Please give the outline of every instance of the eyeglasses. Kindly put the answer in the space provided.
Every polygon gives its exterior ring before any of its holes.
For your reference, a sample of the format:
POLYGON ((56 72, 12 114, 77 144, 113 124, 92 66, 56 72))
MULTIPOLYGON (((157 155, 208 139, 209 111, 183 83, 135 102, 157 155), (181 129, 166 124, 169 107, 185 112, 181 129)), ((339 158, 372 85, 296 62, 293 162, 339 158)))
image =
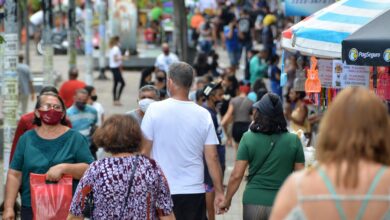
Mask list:
POLYGON ((63 110, 62 106, 58 104, 44 104, 40 106, 39 109, 43 111, 49 111, 50 109, 54 109, 56 111, 62 112, 63 110))
POLYGON ((139 99, 139 100, 146 99, 155 99, 155 97, 141 96, 139 99))

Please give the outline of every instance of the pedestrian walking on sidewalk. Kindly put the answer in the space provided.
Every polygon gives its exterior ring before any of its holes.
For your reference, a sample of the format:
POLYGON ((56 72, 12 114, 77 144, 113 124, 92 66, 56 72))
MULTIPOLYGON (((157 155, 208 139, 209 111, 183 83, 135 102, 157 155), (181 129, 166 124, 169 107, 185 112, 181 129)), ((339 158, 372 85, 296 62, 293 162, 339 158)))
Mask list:
POLYGON ((104 115, 105 113, 103 105, 101 103, 97 102, 98 97, 97 94, 95 87, 89 85, 84 88, 88 93, 88 99, 87 104, 95 108, 97 112, 98 116, 96 126, 101 126, 104 120, 104 115))
POLYGON ((82 81, 78 80, 78 76, 79 72, 77 68, 73 67, 68 71, 69 80, 64 82, 61 86, 59 90, 59 95, 64 101, 66 108, 68 108, 72 106, 74 102, 74 97, 77 90, 82 89, 87 85, 82 81))
POLYGON ((109 67, 113 75, 114 84, 113 85, 113 97, 114 105, 119 106, 121 105, 120 100, 121 95, 123 90, 125 86, 125 82, 123 78, 121 68, 122 70, 122 63, 123 59, 121 51, 119 46, 119 42, 120 38, 117 36, 112 38, 111 37, 109 44, 110 49, 109 54, 109 67))
MULTIPOLYGON (((38 97, 34 113, 35 115, 34 123, 37 127, 27 132, 20 138, 8 172, 5 193, 4 211, 2 219, 15 219, 14 207, 19 189, 21 192, 21 198, 22 204, 21 215, 21 219, 26 220, 33 219, 33 213, 31 204, 30 185, 30 173, 46 174, 46 180, 51 181, 57 181, 61 179, 64 174, 70 174, 76 180, 72 185, 77 186, 78 181, 83 175, 89 164, 93 162, 93 158, 90 153, 88 143, 84 137, 78 132, 66 126, 66 108, 64 103, 60 97, 54 93, 45 93, 38 97)), ((40 204, 37 204, 38 209, 40 204)))
POLYGON ((249 128, 249 126, 252 120, 252 109, 253 103, 247 96, 247 91, 245 91, 244 86, 240 86, 240 92, 239 96, 232 98, 229 104, 228 110, 222 119, 221 123, 228 137, 233 136, 233 141, 234 152, 236 153, 241 139, 243 135, 249 128), (232 121, 232 130, 230 135, 229 132, 228 126, 232 121))
POLYGON ((167 100, 151 103, 146 112, 142 122, 142 129, 145 139, 143 149, 145 154, 150 156, 157 161, 166 175, 171 191, 172 197, 174 204, 174 212, 177 219, 196 220, 202 220, 206 218, 205 189, 203 184, 204 180, 204 169, 203 156, 204 154, 216 192, 215 206, 218 206, 223 200, 222 176, 216 146, 219 142, 214 128, 212 118, 207 110, 188 99, 189 91, 193 82, 194 69, 188 64, 183 62, 177 62, 170 65, 168 73, 167 84, 167 90, 170 96, 167 100))
POLYGON ((19 88, 19 94, 18 92, 19 98, 19 103, 21 106, 21 114, 23 114, 27 113, 28 107, 28 100, 30 96, 31 101, 35 101, 35 93, 33 83, 33 78, 32 74, 28 65, 23 63, 24 57, 21 53, 18 56, 19 61, 17 65, 17 69, 19 88))
POLYGON ((67 110, 67 114, 71 122, 74 129, 82 134, 87 139, 90 144, 90 149, 92 154, 96 159, 96 154, 97 148, 92 142, 92 136, 97 127, 96 124, 98 120, 98 114, 96 109, 90 105, 87 104, 88 98, 89 98, 88 93, 85 89, 81 89, 76 91, 74 104, 67 110))
POLYGON ((146 111, 150 104, 156 101, 159 101, 160 95, 159 91, 155 86, 151 85, 145 85, 139 89, 138 98, 137 100, 138 104, 138 108, 134 109, 130 111, 126 112, 126 115, 132 117, 141 125, 143 117, 144 117, 146 111))
POLYGON ((93 137, 94 142, 99 146, 103 147, 105 151, 112 153, 112 157, 102 159, 92 163, 80 181, 71 205, 68 220, 82 220, 85 206, 84 203, 86 195, 92 198, 93 206, 90 210, 91 219, 120 219, 124 220, 137 219, 149 219, 174 220, 173 209, 173 205, 167 181, 162 170, 156 162, 148 157, 139 154, 141 147, 142 133, 139 124, 134 118, 123 115, 114 115, 107 119, 100 128, 97 129, 93 137))
MULTIPOLYGON (((221 144, 222 136, 222 127, 221 127, 218 119, 220 103, 221 103, 223 99, 224 91, 220 83, 213 82, 204 87, 203 93, 206 99, 206 101, 203 105, 204 108, 208 110, 213 120, 214 128, 218 138, 218 140, 221 144)), ((205 180, 206 198, 207 220, 215 220, 215 211, 213 203, 215 198, 215 192, 211 177, 209 173, 207 168, 207 164, 205 164, 205 180)), ((226 156, 225 158, 226 152, 225 145, 217 144, 217 149, 219 161, 222 171, 222 176, 224 176, 225 166, 226 156)))
POLYGON ((390 219, 390 211, 389 207, 390 201, 389 193, 390 179, 390 119, 383 101, 368 89, 361 87, 351 87, 342 91, 331 104, 325 114, 320 125, 316 149, 318 165, 313 168, 295 173, 289 177, 279 192, 272 212, 271 219, 319 219, 390 219))
POLYGON ((287 125, 283 113, 283 109, 281 99, 275 94, 269 93, 263 96, 261 100, 253 105, 256 110, 254 116, 254 122, 250 125, 250 130, 244 134, 239 145, 235 164, 228 184, 225 201, 221 207, 227 209, 230 207, 232 198, 238 189, 248 165, 249 169, 248 181, 243 196, 243 220, 267 220, 270 215, 274 200, 278 191, 287 177, 295 170, 303 169, 305 160, 302 145, 297 135, 288 132, 286 127, 287 125))

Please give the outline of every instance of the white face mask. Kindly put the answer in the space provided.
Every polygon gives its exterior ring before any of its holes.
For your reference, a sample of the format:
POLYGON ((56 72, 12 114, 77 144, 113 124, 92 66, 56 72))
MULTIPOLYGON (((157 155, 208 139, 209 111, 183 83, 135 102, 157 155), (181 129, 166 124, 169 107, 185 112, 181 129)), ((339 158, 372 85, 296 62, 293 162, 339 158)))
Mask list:
POLYGON ((140 107, 141 111, 145 113, 148 107, 151 103, 155 102, 155 100, 147 98, 139 100, 138 105, 139 103, 139 109, 140 107))
POLYGON ((211 65, 213 64, 213 58, 212 57, 208 57, 207 62, 210 66, 211 65))

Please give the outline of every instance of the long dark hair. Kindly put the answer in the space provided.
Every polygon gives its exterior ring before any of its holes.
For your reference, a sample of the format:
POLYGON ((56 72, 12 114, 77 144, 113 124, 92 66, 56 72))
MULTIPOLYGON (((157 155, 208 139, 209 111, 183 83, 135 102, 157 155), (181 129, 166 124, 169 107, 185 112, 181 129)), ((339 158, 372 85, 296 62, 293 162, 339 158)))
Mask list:
MULTIPOLYGON (((41 106, 41 97, 44 96, 51 96, 55 97, 59 100, 63 110, 64 115, 60 122, 60 124, 67 126, 68 126, 66 119, 66 107, 64 103, 64 102, 61 97, 56 94, 52 92, 46 92, 41 94, 37 97, 37 101, 35 106, 35 110, 38 110, 41 106)), ((34 114, 34 118, 33 123, 34 124, 38 126, 41 126, 42 124, 41 119, 34 114)))
POLYGON ((145 81, 147 77, 152 75, 155 70, 155 67, 153 66, 151 67, 145 68, 143 71, 142 69, 140 83, 139 88, 142 88, 144 86, 149 84, 149 83, 145 81))
POLYGON ((282 133, 287 132, 287 124, 283 114, 277 117, 269 117, 262 114, 257 110, 256 109, 254 116, 254 121, 251 125, 250 128, 251 131, 256 133, 273 134, 278 134, 282 133))

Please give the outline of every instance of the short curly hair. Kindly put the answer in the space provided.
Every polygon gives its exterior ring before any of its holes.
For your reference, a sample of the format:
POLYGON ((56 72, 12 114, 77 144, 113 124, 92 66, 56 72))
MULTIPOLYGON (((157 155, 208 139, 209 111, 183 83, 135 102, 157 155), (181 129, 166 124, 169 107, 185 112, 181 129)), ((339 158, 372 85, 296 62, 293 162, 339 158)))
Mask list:
POLYGON ((114 115, 105 120, 101 127, 97 128, 93 136, 93 141, 96 146, 103 147, 105 151, 113 154, 126 153, 134 153, 140 151, 140 146, 142 139, 142 133, 140 127, 138 123, 133 117, 125 115, 114 115))

